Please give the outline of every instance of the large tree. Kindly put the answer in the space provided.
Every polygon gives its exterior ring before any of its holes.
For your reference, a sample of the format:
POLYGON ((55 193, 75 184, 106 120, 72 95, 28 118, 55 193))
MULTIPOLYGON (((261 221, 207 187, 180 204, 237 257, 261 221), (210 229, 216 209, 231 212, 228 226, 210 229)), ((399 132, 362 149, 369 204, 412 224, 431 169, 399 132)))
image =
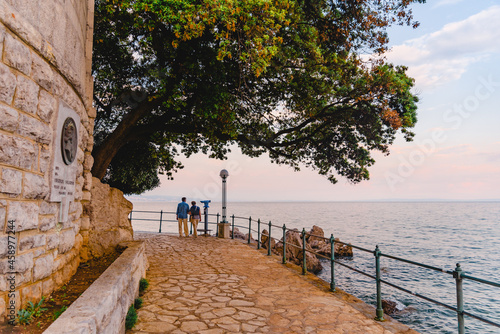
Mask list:
POLYGON ((409 130, 416 122, 417 97, 412 93, 413 79, 405 75, 406 68, 389 64, 383 56, 388 44, 386 29, 392 24, 417 26, 412 17, 410 4, 424 0, 231 0, 96 0, 93 69, 97 112, 94 135, 95 139, 93 175, 128 193, 140 193, 159 185, 158 173, 171 174, 182 166, 176 159, 179 149, 187 156, 200 151, 214 158, 225 158, 230 144, 237 144, 244 154, 255 157, 267 152, 273 162, 298 168, 302 166, 313 168, 333 182, 340 175, 355 183, 369 178, 368 167, 375 163, 370 152, 376 150, 387 153, 399 129, 409 141, 413 134, 409 130))

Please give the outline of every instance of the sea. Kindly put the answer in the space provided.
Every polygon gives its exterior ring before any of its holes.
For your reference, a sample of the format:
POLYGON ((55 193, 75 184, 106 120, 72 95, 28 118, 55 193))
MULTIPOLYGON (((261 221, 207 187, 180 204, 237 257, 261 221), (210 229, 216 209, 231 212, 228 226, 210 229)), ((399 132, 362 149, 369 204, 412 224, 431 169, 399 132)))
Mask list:
MULTIPOLYGON (((257 230, 257 219, 261 220, 261 231, 272 223, 271 236, 278 238, 282 237, 282 226, 309 231, 315 224, 323 229, 326 237, 334 236, 342 241, 370 250, 378 246, 382 253, 440 268, 446 271, 455 269, 458 262, 465 274, 500 284, 500 202, 487 202, 275 202, 236 202, 227 204, 227 219, 230 223, 235 215, 235 224, 242 232, 247 233, 249 216, 252 220, 252 229, 257 230)), ((411 291, 431 298, 456 308, 456 284, 452 275, 381 257, 381 278, 411 291)), ((396 302, 402 311, 393 318, 422 333, 458 333, 458 325, 456 312, 382 284, 382 298, 396 302)), ((463 283, 465 311, 500 324, 500 288, 464 279, 463 283)), ((145 231, 158 232, 160 211, 162 211, 162 232, 178 232, 174 214, 177 202, 134 201, 133 224, 134 231, 145 231)), ((374 280, 340 265, 335 264, 335 285, 369 304, 376 305, 376 285, 374 280)), ((355 249, 353 258, 338 260, 345 264, 375 276, 375 258, 372 252, 366 252, 355 249)), ((466 333, 490 334, 500 333, 500 329, 466 316, 465 321, 466 333)), ((210 222, 216 222, 216 213, 221 213, 221 203, 213 202, 209 204, 210 222)), ((330 262, 322 259, 324 269, 317 275, 330 283, 330 262)))

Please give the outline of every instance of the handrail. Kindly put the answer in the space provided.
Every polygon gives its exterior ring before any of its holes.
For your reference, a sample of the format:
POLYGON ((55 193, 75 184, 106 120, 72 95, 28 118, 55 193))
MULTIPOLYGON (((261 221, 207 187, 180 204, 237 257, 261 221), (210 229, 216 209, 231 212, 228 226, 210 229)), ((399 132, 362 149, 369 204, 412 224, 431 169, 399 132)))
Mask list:
MULTIPOLYGON (((157 211, 152 211, 144 210, 146 211, 137 210, 133 210, 132 212, 136 213, 140 212, 138 213, 160 213, 157 211)), ((170 212, 162 211, 165 213, 176 213, 174 212, 170 212)))
MULTIPOLYGON (((133 218, 133 220, 144 221, 153 221, 157 222, 158 220, 159 219, 154 219, 138 218, 133 218)), ((162 221, 178 222, 176 221, 178 220, 168 220, 164 219, 162 221)))
POLYGON ((440 272, 453 275, 453 271, 447 270, 443 268, 436 267, 424 264, 418 262, 405 259, 393 256, 386 254, 381 253, 380 256, 382 256, 396 260, 407 263, 422 267, 440 272))
POLYGON ((493 282, 478 278, 464 274, 461 274, 461 277, 464 278, 479 282, 479 283, 483 283, 489 285, 497 287, 500 287, 500 283, 493 282))
MULTIPOLYGON (((265 235, 268 239, 267 251, 267 255, 271 255, 271 240, 283 243, 283 263, 286 263, 286 247, 292 247, 303 250, 303 258, 302 262, 303 274, 306 274, 306 259, 305 252, 309 252, 320 257, 331 261, 331 279, 330 286, 332 291, 335 291, 334 263, 340 265, 365 276, 375 280, 377 284, 377 299, 376 320, 384 321, 381 300, 381 283, 453 311, 457 313, 458 325, 458 334, 465 334, 464 315, 475 319, 492 326, 500 328, 500 324, 464 310, 463 303, 462 280, 466 279, 491 286, 500 288, 500 283, 486 280, 462 273, 461 265, 457 263, 455 270, 449 270, 387 254, 380 252, 378 245, 375 250, 372 250, 345 242, 333 239, 333 235, 329 238, 308 233, 303 228, 302 232, 297 229, 288 229, 285 225, 281 226, 273 225, 270 220, 268 224, 263 222, 259 219, 255 220, 250 217, 231 216, 232 236, 234 240, 234 227, 248 228, 248 244, 251 240, 251 232, 257 232, 257 249, 261 248, 261 235, 265 235), (402 287, 381 278, 380 263, 381 256, 387 258, 446 274, 452 275, 456 282, 457 289, 457 307, 452 306, 416 292, 402 287), (334 256, 334 247, 335 243, 348 246, 361 251, 373 254, 375 258, 376 275, 375 276, 336 260, 334 256), (306 236, 319 238, 331 244, 331 257, 326 256, 306 249, 304 242, 302 247, 292 244, 286 242, 286 231, 292 231, 300 234, 304 241, 306 236), (283 238, 280 240, 272 235, 271 230, 273 227, 283 230, 283 238), (247 226, 235 224, 235 219, 247 220, 247 226), (269 229, 266 235, 261 231, 261 225, 264 223, 269 229), (252 229, 252 220, 257 223, 257 230, 252 229)), ((159 233, 161 233, 161 227, 162 221, 167 222, 175 222, 176 220, 163 219, 163 214, 175 214, 175 212, 159 211, 131 211, 129 220, 150 221, 158 221, 158 219, 135 218, 131 213, 160 213, 160 224, 159 233)), ((207 222, 209 216, 217 218, 217 222, 208 222, 208 224, 219 224, 219 214, 205 214, 207 222)))
POLYGON ((457 308, 438 301, 426 296, 422 295, 418 293, 401 287, 384 280, 381 280, 381 282, 399 290, 418 297, 449 309, 457 312, 457 308))

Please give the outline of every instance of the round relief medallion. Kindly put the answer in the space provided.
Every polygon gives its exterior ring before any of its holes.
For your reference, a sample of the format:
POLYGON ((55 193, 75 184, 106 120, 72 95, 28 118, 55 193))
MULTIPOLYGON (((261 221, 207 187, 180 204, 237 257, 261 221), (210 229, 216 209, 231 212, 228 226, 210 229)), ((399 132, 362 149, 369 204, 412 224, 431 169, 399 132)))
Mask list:
POLYGON ((69 116, 64 122, 62 129, 61 138, 61 146, 62 156, 63 160, 66 165, 70 165, 74 161, 76 156, 78 139, 77 136, 77 129, 75 121, 69 116))

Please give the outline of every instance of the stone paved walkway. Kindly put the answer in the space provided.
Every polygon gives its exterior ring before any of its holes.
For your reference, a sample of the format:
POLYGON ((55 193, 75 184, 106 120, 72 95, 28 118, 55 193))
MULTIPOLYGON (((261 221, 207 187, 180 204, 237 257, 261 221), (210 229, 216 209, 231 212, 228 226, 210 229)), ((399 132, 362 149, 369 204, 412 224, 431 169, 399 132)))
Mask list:
POLYGON ((136 234, 136 238, 146 240, 148 259, 150 266, 147 277, 151 285, 143 296, 144 302, 143 306, 138 312, 139 320, 135 327, 127 333, 271 333, 357 333, 362 334, 417 333, 409 329, 394 331, 388 330, 375 321, 367 317, 331 293, 317 287, 293 271, 282 265, 274 257, 269 257, 239 241, 209 237, 185 238, 169 235, 136 234))

